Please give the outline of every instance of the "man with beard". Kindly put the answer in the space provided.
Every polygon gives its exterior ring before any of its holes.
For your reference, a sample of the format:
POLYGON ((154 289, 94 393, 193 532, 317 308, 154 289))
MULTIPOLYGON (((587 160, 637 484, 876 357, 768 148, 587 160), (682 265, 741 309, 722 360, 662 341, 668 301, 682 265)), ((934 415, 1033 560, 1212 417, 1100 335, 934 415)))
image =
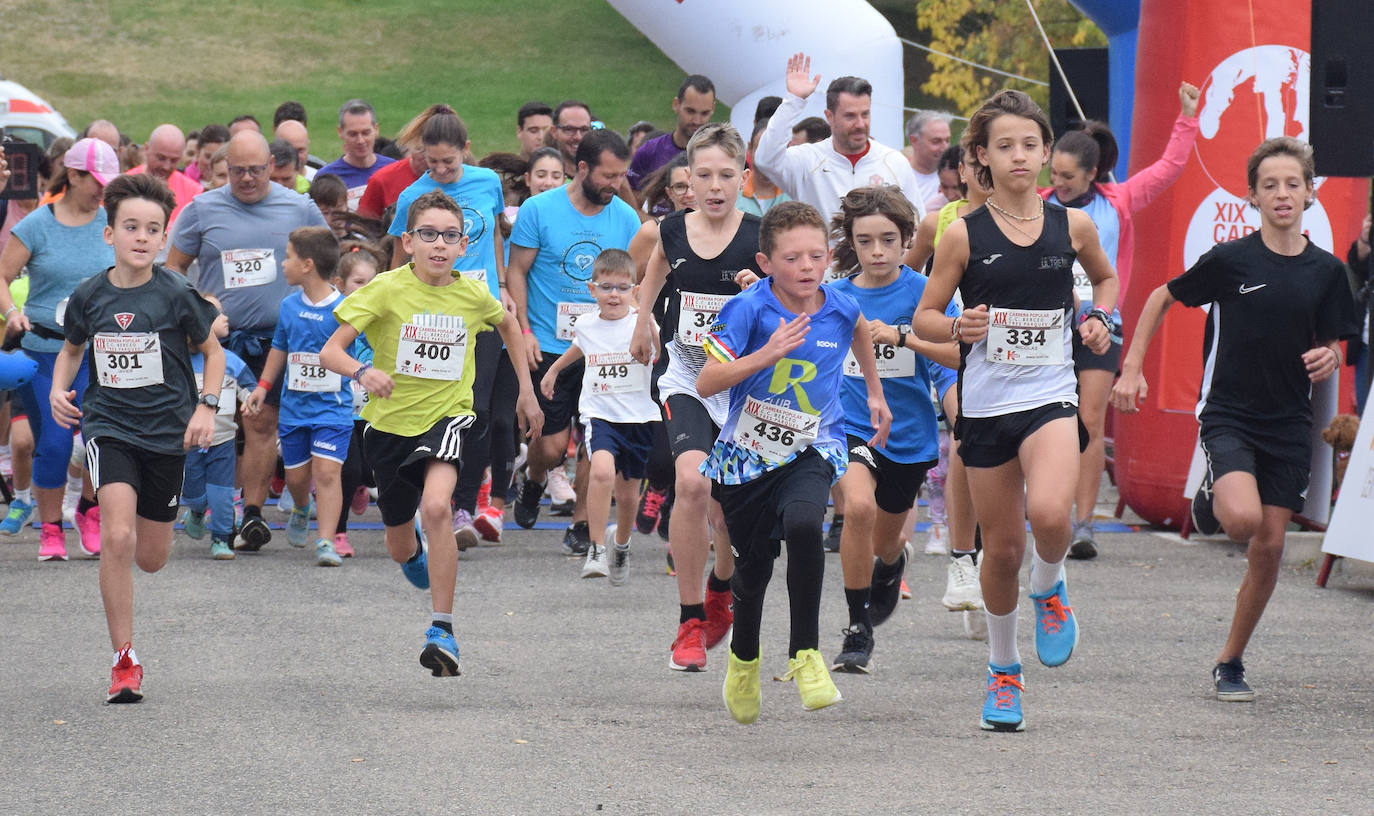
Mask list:
POLYGON ((676 116, 676 126, 671 132, 647 141, 635 153, 628 174, 628 180, 634 191, 639 191, 647 177, 683 153, 690 138, 702 125, 710 121, 713 116, 716 98, 714 85, 710 79, 701 75, 691 75, 685 79, 672 103, 672 108, 676 116))
POLYGON ((810 76, 810 57, 801 52, 788 58, 785 97, 760 139, 752 157, 756 166, 793 199, 813 205, 828 222, 839 209, 842 197, 858 186, 897 185, 916 210, 918 222, 924 214, 924 200, 918 192, 917 181, 908 159, 898 150, 869 139, 872 86, 867 80, 850 76, 837 78, 827 87, 825 118, 831 129, 831 137, 815 143, 790 146, 793 125, 803 117, 806 99, 819 87, 820 75, 810 76))
MULTIPOLYGON (((581 136, 575 154, 576 170, 571 183, 530 198, 521 206, 515 221, 505 281, 524 334, 534 339, 525 346, 532 377, 537 382, 570 345, 577 316, 597 311, 588 287, 594 260, 606 248, 626 249, 641 224, 632 207, 616 195, 624 183, 630 152, 622 137, 610 130, 593 130, 581 136)), ((545 419, 543 435, 529 445, 526 481, 522 485, 513 514, 520 527, 531 528, 536 521, 548 471, 559 464, 565 456, 572 417, 580 396, 583 367, 581 362, 565 367, 558 376, 552 400, 537 394, 545 419)), ((574 525, 586 515, 580 504, 574 515, 574 525)))

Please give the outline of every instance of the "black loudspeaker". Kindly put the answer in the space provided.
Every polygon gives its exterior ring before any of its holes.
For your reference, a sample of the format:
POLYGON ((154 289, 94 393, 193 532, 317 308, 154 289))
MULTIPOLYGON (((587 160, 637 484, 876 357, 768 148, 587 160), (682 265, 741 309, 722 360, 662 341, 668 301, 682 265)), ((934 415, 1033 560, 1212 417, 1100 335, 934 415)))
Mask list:
MULTIPOLYGON (((1106 48, 1082 48, 1078 49, 1056 49, 1055 53, 1088 119, 1106 121, 1109 113, 1108 102, 1108 53, 1106 48)), ((1050 79, 1050 107, 1049 114, 1053 131, 1057 135, 1082 126, 1083 119, 1079 114, 1058 73, 1051 63, 1049 67, 1050 79)))
POLYGON ((1318 176, 1374 177, 1374 57, 1374 3, 1364 0, 1312 0, 1309 134, 1318 176))

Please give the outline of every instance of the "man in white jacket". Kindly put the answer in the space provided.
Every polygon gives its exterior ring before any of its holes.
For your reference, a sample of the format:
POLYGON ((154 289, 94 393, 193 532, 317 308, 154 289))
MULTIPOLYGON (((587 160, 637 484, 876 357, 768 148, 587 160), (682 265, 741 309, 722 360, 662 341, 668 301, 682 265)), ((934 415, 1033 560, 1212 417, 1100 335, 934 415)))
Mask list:
POLYGON ((815 206, 827 221, 838 211, 841 198, 853 188, 886 184, 898 186, 921 218, 925 211, 911 164, 900 151, 869 139, 872 86, 866 80, 850 76, 837 78, 827 87, 825 117, 832 130, 831 137, 816 143, 789 146, 793 125, 804 116, 805 101, 819 86, 820 75, 810 76, 810 57, 798 52, 787 60, 786 95, 761 136, 753 158, 758 168, 794 199, 815 206))

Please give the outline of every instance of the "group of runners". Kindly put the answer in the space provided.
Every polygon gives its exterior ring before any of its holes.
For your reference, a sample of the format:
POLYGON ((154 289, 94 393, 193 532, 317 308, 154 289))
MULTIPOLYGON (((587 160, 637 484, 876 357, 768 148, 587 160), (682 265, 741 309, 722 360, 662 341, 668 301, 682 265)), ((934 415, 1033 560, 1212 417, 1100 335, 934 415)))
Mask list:
POLYGON ((806 99, 821 86, 804 53, 787 60, 785 96, 762 107, 749 137, 711 119, 716 89, 705 76, 688 76, 672 101, 675 128, 620 137, 578 100, 519 108, 519 152, 474 159, 464 123, 449 105, 430 106, 396 135, 394 162, 379 153, 375 113, 358 99, 338 111, 344 156, 307 177, 301 121, 283 117, 269 142, 250 118, 200 129, 194 153, 174 126, 159 126, 144 147, 147 163, 124 174, 98 123, 61 155, 54 201, 19 219, 0 257, 0 274, 31 281, 23 309, 0 287, 0 310, 40 369, 14 405, 32 428, 32 468, 14 468, 16 499, 0 533, 18 534, 37 503, 41 559, 66 559, 60 508, 74 427, 82 432, 89 483, 79 503, 83 548, 97 555, 114 659, 109 702, 141 700, 142 667, 133 646, 132 564, 153 572, 167 562, 180 503, 185 531, 225 561, 271 542, 263 512, 279 457, 290 507, 286 539, 328 567, 351 555, 346 523, 374 485, 388 554, 433 601, 419 662, 438 677, 460 674, 453 615, 459 550, 505 537, 507 495, 516 526, 535 526, 554 475, 576 462, 564 550, 580 558, 582 578, 628 579, 634 527, 665 536, 680 612, 666 661, 674 671, 704 672, 709 650, 728 642, 722 693, 732 718, 750 724, 762 712, 760 620, 774 561, 786 552, 789 628, 786 673, 808 711, 839 701, 830 671, 871 673, 877 628, 903 597, 918 492, 938 472, 940 515, 925 549, 949 555, 946 607, 964 612, 990 649, 979 724, 986 730, 1022 731, 1024 675, 1016 630, 1028 521, 1035 656, 1048 668, 1069 662, 1081 632, 1067 589, 1065 559, 1098 556, 1093 526, 1107 404, 1132 412, 1147 393, 1140 362, 1169 305, 1210 306, 1199 417, 1209 472, 1193 506, 1197 528, 1249 542, 1247 573, 1211 681, 1220 700, 1253 700, 1241 657, 1275 584, 1286 524, 1306 493, 1311 383, 1331 376, 1358 324, 1341 263, 1302 236, 1302 212, 1314 196, 1311 149, 1288 137, 1265 141, 1248 160, 1249 197, 1263 224, 1253 235, 1218 247, 1146 299, 1134 339, 1124 345, 1119 321, 1133 249, 1132 216, 1180 174, 1197 128, 1197 88, 1180 86, 1181 112, 1164 157, 1122 184, 1107 180, 1117 154, 1110 132, 1097 124, 1055 140, 1046 116, 1025 93, 1002 90, 972 112, 959 145, 950 147, 947 116, 914 117, 909 155, 870 138, 870 84, 847 76, 827 84, 823 139, 800 127, 806 99), (849 620, 833 660, 822 657, 818 623, 830 502, 849 620))

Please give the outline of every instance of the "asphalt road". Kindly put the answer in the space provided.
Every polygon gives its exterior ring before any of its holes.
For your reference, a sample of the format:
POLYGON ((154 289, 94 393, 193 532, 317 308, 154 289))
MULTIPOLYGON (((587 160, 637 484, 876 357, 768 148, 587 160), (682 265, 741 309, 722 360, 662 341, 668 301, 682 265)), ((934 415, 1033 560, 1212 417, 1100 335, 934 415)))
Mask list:
MULTIPOLYGON (((762 717, 751 727, 733 723, 721 702, 725 649, 713 650, 705 674, 669 672, 665 658, 676 627, 676 594, 657 537, 636 539, 629 584, 577 578, 580 562, 560 555, 557 530, 508 531, 506 545, 469 551, 461 561, 456 617, 463 676, 435 679, 417 665, 429 598, 406 584, 374 530, 353 533, 359 556, 338 569, 320 569, 279 535, 262 553, 217 563, 181 534, 168 568, 136 579, 136 647, 147 669, 143 704, 105 706, 110 658, 94 562, 38 563, 35 531, 0 541, 0 606, 6 631, 0 681, 0 814, 565 813, 1174 813, 1353 814, 1374 811, 1374 709, 1369 668, 1374 662, 1374 581, 1350 573, 1317 590, 1311 561, 1289 564, 1246 662, 1257 703, 1220 703, 1210 697, 1209 676, 1245 562, 1240 548, 1218 542, 1189 544, 1119 526, 1101 537, 1102 558, 1069 566, 1071 596, 1084 634, 1071 663, 1054 671, 1034 664, 1030 604, 1021 604, 1027 732, 995 735, 978 729, 987 646, 964 637, 961 616, 943 610, 944 559, 919 555, 906 574, 915 593, 878 632, 873 676, 835 675, 845 700, 819 712, 804 712, 792 685, 765 681, 762 717)), ((780 563, 764 615, 764 678, 786 671, 785 581, 780 563)), ((833 656, 846 623, 838 557, 830 556, 822 609, 822 652, 833 656)))

